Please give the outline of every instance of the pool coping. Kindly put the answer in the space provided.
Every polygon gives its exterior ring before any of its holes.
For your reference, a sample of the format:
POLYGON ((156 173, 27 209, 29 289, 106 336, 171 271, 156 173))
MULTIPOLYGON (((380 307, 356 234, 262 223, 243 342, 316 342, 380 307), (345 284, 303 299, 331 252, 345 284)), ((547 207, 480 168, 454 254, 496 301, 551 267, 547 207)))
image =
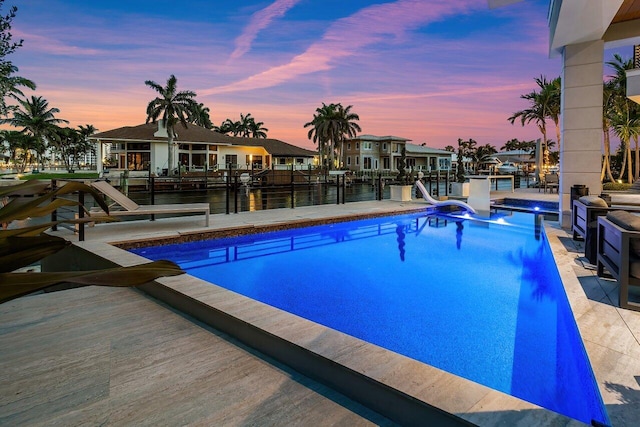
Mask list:
MULTIPOLYGON (((402 424, 419 424, 429 420, 440 425, 516 425, 585 425, 580 422, 509 395, 441 370, 251 299, 188 275, 159 279, 141 287, 143 291, 196 318, 230 335, 301 372, 334 388, 351 398, 402 424)), ((100 268, 109 265, 125 266, 141 264, 149 261, 117 246, 141 244, 135 240, 113 242, 76 242, 68 250, 77 252, 83 256, 59 255, 66 259, 83 260, 80 269, 90 268, 97 263, 100 268)), ((576 277, 567 270, 558 268, 575 317, 589 309, 588 302, 576 277)), ((280 223, 268 225, 260 224, 211 231, 226 234, 240 231, 291 228, 280 223)), ((302 226, 353 219, 354 214, 309 220, 297 220, 293 225, 302 226)), ((558 266, 557 252, 562 253, 557 231, 545 224, 545 230, 558 266)), ((393 210, 362 215, 368 217, 391 215, 425 209, 421 207, 416 209, 393 210)), ((176 233, 184 239, 193 239, 201 231, 190 231, 185 233, 176 233)))

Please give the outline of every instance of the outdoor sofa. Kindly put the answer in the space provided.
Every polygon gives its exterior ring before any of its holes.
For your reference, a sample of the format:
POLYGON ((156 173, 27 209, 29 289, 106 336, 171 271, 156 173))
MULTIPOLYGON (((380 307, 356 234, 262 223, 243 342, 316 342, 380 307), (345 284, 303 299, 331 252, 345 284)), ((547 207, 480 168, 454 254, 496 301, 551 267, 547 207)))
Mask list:
POLYGON ((624 210, 611 211, 605 216, 597 217, 597 276, 603 276, 605 268, 618 282, 619 286, 619 307, 640 311, 640 216, 624 210))

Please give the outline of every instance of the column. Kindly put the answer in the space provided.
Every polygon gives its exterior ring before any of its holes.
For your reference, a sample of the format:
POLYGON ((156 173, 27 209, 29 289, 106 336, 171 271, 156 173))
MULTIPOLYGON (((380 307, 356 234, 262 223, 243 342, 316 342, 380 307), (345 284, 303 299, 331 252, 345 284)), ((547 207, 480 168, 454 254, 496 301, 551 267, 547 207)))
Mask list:
POLYGON ((584 184, 589 188, 590 194, 600 194, 602 189, 600 178, 602 155, 601 149, 603 136, 602 124, 603 106, 603 57, 604 41, 599 40, 566 46, 563 51, 561 118, 562 139, 560 149, 560 222, 563 227, 571 227, 571 208, 570 191, 573 184, 584 184))

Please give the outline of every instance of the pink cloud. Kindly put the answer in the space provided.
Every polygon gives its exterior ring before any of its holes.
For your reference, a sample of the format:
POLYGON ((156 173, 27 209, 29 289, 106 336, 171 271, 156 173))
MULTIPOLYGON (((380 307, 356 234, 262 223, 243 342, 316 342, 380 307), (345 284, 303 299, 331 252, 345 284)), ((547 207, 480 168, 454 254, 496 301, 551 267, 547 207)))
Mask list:
POLYGON ((291 8, 297 4, 301 0, 276 0, 275 2, 263 9, 253 14, 248 25, 244 28, 242 33, 235 41, 236 48, 231 55, 230 59, 232 60, 240 57, 250 50, 252 43, 260 31, 269 26, 272 21, 283 16, 291 8))
POLYGON ((421 0, 400 0, 395 2, 367 7, 348 17, 336 21, 327 31, 321 40, 313 44, 303 53, 294 57, 289 63, 271 68, 240 81, 224 86, 207 89, 201 92, 206 95, 210 94, 266 88, 277 85, 302 75, 333 68, 333 64, 336 60, 358 54, 360 50, 369 45, 387 40, 392 41, 401 38, 407 31, 456 13, 463 13, 486 6, 484 0, 462 0, 454 1, 440 0, 425 2, 421 0))
POLYGON ((50 34, 43 36, 33 33, 26 33, 16 29, 14 31, 16 39, 24 39, 29 41, 25 45, 24 49, 28 49, 35 52, 41 52, 49 54, 76 56, 80 55, 85 56, 89 55, 91 56, 101 54, 100 50, 96 49, 84 48, 64 43, 63 41, 52 38, 50 34))

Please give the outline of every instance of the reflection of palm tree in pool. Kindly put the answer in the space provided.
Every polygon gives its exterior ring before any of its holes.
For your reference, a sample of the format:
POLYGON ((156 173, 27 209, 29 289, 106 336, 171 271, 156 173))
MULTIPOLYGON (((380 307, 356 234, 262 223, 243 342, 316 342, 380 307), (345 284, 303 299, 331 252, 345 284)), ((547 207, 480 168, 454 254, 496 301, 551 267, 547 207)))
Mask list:
POLYGON ((509 258, 515 265, 522 265, 522 280, 530 284, 532 288, 532 296, 535 300, 541 301, 547 296, 551 301, 556 299, 553 283, 556 279, 552 277, 553 273, 553 266, 549 265, 549 254, 545 253, 545 245, 540 243, 534 253, 527 252, 525 248, 521 248, 518 252, 510 254, 509 258))
POLYGON ((404 225, 400 224, 398 224, 396 228, 398 247, 399 252, 401 261, 405 262, 405 238, 404 225))
POLYGON ((462 221, 458 221, 457 223, 456 221, 456 246, 459 251, 461 249, 461 245, 462 237, 464 226, 462 221))

